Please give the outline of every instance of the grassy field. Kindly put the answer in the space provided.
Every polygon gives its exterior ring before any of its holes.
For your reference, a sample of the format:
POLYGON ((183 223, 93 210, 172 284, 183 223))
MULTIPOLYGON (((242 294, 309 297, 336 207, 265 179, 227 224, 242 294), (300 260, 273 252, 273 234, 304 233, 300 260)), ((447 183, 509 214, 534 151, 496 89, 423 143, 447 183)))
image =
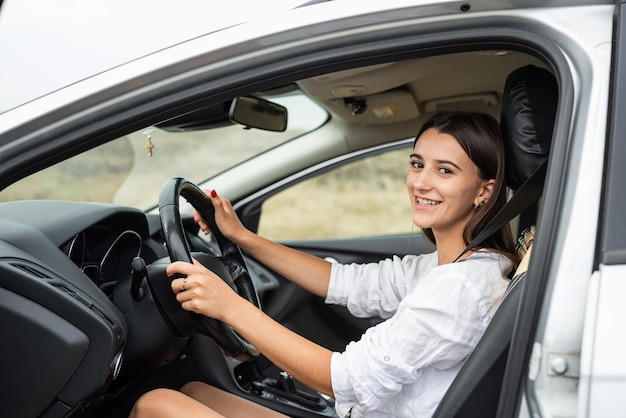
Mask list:
MULTIPOLYGON (((152 134, 153 155, 149 158, 145 147, 147 134, 140 132, 118 139, 33 175, 0 192, 0 201, 32 199, 54 199, 119 203, 144 209, 156 204, 161 187, 166 180, 177 175, 200 181, 264 148, 269 147, 285 139, 255 134, 254 141, 229 140, 229 130, 216 130, 212 140, 201 133, 171 134, 158 131, 152 134)), ((410 208, 405 185, 408 151, 401 150, 366 159, 305 181, 271 198, 265 203, 260 226, 262 234, 274 239, 300 239, 304 237, 313 239, 370 236, 385 233, 410 232, 412 228, 410 208)), ((241 137, 241 130, 234 133, 241 137)))
POLYGON ((155 130, 151 132, 152 156, 147 156, 147 132, 137 132, 115 140, 41 171, 24 179, 0 192, 0 201, 8 201, 30 199, 57 199, 83 201, 110 202, 142 208, 149 208, 157 202, 161 187, 166 180, 176 176, 185 177, 197 182, 202 181, 214 174, 247 158, 260 150, 269 148, 297 134, 293 132, 279 134, 254 131, 254 138, 242 134, 243 128, 238 126, 211 130, 210 135, 205 131, 193 131, 182 134, 155 130))
POLYGON ((313 239, 357 237, 384 234, 406 233, 414 230, 411 218, 411 208, 405 184, 406 172, 408 164, 408 151, 400 150, 363 160, 305 181, 282 192, 269 199, 264 205, 259 229, 259 233, 270 238, 284 240, 299 239, 303 236, 313 239))

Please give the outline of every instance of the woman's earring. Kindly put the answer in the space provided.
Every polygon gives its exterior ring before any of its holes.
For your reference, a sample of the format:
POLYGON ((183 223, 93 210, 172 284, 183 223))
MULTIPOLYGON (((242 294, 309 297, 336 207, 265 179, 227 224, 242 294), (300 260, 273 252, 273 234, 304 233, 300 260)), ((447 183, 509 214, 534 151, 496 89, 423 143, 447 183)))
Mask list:
POLYGON ((482 200, 477 204, 474 206, 477 211, 485 202, 484 198, 483 200, 482 200))

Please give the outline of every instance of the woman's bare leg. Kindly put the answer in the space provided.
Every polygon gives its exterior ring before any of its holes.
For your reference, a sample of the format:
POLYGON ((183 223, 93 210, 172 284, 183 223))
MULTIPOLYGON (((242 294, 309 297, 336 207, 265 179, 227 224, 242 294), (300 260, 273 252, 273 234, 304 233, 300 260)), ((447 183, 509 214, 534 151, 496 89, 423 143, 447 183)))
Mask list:
POLYGON ((207 406, 193 399, 178 391, 167 389, 155 389, 143 395, 135 404, 128 418, 169 418, 192 417, 221 418, 225 418, 207 406))
POLYGON ((184 385, 181 389, 182 392, 197 401, 207 406, 216 412, 230 418, 248 418, 252 417, 259 418, 276 418, 281 417, 285 418, 286 416, 263 406, 201 382, 191 382, 184 385))

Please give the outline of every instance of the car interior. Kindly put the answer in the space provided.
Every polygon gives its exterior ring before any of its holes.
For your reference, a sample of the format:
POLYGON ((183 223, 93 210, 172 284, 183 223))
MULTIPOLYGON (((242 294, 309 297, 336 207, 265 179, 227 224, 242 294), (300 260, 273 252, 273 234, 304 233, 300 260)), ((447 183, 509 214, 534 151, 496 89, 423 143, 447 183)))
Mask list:
MULTIPOLYGON (((217 184, 232 188, 232 202, 244 225, 257 232, 263 225, 271 197, 350 163, 411 146, 419 126, 434 112, 453 110, 485 112, 500 120, 507 153, 507 178, 511 198, 501 215, 487 229, 511 222, 523 260, 495 317, 439 406, 435 417, 495 416, 501 401, 499 389, 505 377, 507 359, 522 286, 531 253, 559 98, 557 73, 543 57, 531 51, 467 45, 452 50, 412 51, 330 64, 252 84, 233 95, 222 94, 183 108, 143 115, 109 133, 91 131, 93 142, 73 150, 74 155, 147 127, 170 132, 201 132, 241 123, 249 132, 284 129, 275 117, 283 114, 273 97, 296 91, 307 96, 328 113, 328 119, 321 127, 203 180, 173 178, 163 184, 158 205, 149 210, 107 202, 71 201, 54 198, 15 200, 0 195, 0 314, 4 319, 0 331, 13 337, 2 345, 0 364, 13 381, 1 388, 6 416, 72 416, 125 417, 141 394, 158 387, 179 388, 188 381, 201 380, 294 417, 336 417, 332 399, 300 384, 273 364, 226 324, 184 312, 174 299, 164 269, 171 260, 200 259, 242 295, 289 328, 330 349, 339 351, 381 318, 354 318, 342 307, 326 305, 323 300, 288 283, 217 233, 205 237, 192 219, 191 206, 210 222, 213 216, 201 189, 217 184), (273 167, 267 164, 291 152, 289 147, 310 149, 310 159, 273 167), (243 109, 266 115, 256 122, 249 115, 232 112, 243 109), (242 176, 253 168, 256 175, 242 176)), ((342 262, 370 262, 391 256, 430 252, 434 248, 416 231, 327 239, 304 237, 284 240, 285 244, 318 256, 342 262)), ((331 206, 321 211, 339 224, 348 213, 336 214, 331 206)), ((46 165, 68 158, 67 153, 58 152, 46 165)), ((405 171, 407 155, 397 163, 405 171)))

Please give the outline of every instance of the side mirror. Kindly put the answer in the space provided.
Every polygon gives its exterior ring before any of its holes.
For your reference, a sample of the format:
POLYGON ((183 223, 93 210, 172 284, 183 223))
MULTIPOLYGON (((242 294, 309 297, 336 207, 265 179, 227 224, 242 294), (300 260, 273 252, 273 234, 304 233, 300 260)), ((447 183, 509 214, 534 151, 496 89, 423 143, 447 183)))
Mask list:
POLYGON ((271 131, 284 132, 287 127, 287 109, 280 105, 261 98, 250 96, 244 96, 233 99, 229 113, 229 117, 231 121, 244 125, 247 129, 254 128, 271 131))

